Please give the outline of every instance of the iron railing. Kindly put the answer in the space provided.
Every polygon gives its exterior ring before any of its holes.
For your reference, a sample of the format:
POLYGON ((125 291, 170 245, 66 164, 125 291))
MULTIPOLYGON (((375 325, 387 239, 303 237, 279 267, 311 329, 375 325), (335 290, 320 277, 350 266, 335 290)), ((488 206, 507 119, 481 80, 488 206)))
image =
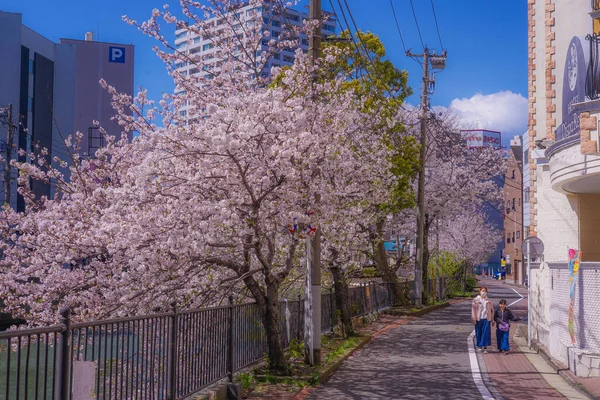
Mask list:
POLYGON ((588 34, 585 39, 589 42, 589 49, 590 59, 587 67, 585 89, 586 96, 592 100, 600 99, 600 35, 590 35, 588 34))
MULTIPOLYGON (((9 400, 30 399, 70 400, 85 368, 93 368, 93 391, 97 400, 132 399, 171 400, 187 398, 214 383, 225 378, 232 379, 234 373, 265 358, 267 351, 267 343, 258 307, 255 303, 236 305, 231 304, 227 306, 180 311, 173 304, 170 312, 166 313, 81 323, 71 323, 68 309, 61 310, 61 324, 53 327, 0 332, 0 398, 9 400)), ((393 285, 399 285, 407 297, 412 298, 413 282, 397 283, 372 283, 350 288, 349 298, 352 317, 358 317, 390 307, 395 302, 393 285)), ((283 344, 287 348, 292 340, 302 341, 304 334, 304 299, 280 301, 280 328, 283 344)), ((334 293, 324 293, 322 297, 322 332, 332 331, 338 322, 334 293)), ((438 297, 443 297, 442 281, 438 280, 435 285, 438 297)))

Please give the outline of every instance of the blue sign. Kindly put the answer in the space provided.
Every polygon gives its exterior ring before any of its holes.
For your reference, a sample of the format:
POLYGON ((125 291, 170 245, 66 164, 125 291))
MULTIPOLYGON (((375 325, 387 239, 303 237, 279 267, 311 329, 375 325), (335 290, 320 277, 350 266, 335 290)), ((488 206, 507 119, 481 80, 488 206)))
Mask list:
POLYGON ((116 47, 110 46, 109 49, 109 62, 120 63, 125 63, 125 48, 123 47, 116 47))
POLYGON ((582 38, 574 36, 569 45, 566 57, 563 80, 562 107, 562 122, 556 131, 556 140, 560 140, 572 136, 580 134, 580 129, 579 112, 575 109, 574 105, 585 101, 585 90, 587 67, 587 56, 589 52, 589 46, 583 46, 582 38))

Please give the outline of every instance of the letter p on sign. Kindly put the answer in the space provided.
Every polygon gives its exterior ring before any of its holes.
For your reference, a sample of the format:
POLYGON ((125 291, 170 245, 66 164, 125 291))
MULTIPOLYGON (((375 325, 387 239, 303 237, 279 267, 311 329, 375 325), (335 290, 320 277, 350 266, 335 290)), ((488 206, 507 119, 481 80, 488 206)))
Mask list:
POLYGON ((109 47, 109 62, 121 63, 125 63, 125 48, 123 47, 111 47, 113 46, 109 47))

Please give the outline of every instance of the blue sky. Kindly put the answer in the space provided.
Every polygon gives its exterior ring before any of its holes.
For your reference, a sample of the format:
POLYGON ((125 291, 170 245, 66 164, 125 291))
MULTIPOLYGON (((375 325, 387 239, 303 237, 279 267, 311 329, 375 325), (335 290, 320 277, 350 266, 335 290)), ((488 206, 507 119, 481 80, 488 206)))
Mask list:
MULTIPOLYGON (((433 105, 456 108, 464 117, 467 124, 504 131, 504 142, 511 135, 522 133, 527 127, 527 10, 525 1, 496 2, 477 0, 434 0, 443 45, 448 51, 447 69, 437 75, 436 91, 431 99, 433 105)), ((153 7, 161 8, 165 1, 147 0, 107 0, 92 2, 77 0, 0 0, 0 10, 23 13, 23 23, 55 42, 62 37, 83 39, 86 31, 93 31, 96 39, 112 42, 132 43, 136 46, 135 73, 136 86, 145 86, 152 98, 158 99, 163 91, 172 92, 173 85, 162 63, 151 50, 156 41, 146 37, 120 19, 125 14, 137 20, 147 19, 153 7)), ((409 83, 417 94, 420 90, 422 72, 420 65, 405 56, 393 16, 389 0, 347 0, 359 28, 379 35, 387 49, 389 57, 398 68, 409 70, 409 83)), ((421 52, 422 48, 409 0, 393 0, 406 46, 415 52, 421 52)), ((423 40, 432 49, 441 50, 434 21, 430 0, 413 0, 423 40)), ((330 0, 322 0, 324 10, 331 10, 330 0)), ((414 104, 420 102, 416 93, 408 101, 414 104)), ((179 2, 168 1, 175 9, 179 2)), ((305 6, 309 1, 303 0, 299 7, 305 6)), ((167 27, 169 35, 173 35, 172 27, 167 27)), ((337 0, 332 1, 339 13, 337 0)))

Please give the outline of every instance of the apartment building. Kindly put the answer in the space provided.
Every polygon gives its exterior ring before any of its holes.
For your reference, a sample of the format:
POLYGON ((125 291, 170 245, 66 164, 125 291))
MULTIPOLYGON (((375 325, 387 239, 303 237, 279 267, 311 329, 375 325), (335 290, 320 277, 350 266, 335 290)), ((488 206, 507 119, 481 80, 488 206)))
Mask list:
MULTIPOLYGON (((218 32, 220 26, 229 30, 234 29, 241 40, 245 39, 243 24, 262 20, 263 31, 269 31, 272 39, 280 36, 285 26, 302 26, 304 21, 309 19, 308 13, 290 8, 285 8, 284 12, 273 13, 265 9, 263 5, 256 5, 248 4, 236 10, 235 18, 237 23, 231 27, 226 27, 224 18, 212 18, 205 21, 208 27, 212 24, 218 32)), ((214 45, 214 39, 208 36, 199 35, 184 27, 176 31, 175 48, 182 53, 201 56, 208 60, 212 60, 208 68, 201 70, 197 65, 181 60, 178 64, 177 71, 188 76, 202 76, 210 80, 218 70, 218 61, 216 57, 218 50, 214 45)), ((269 75, 271 68, 276 67, 291 66, 295 62, 295 48, 277 51, 267 63, 263 73, 265 77, 269 75)), ((321 26, 322 37, 335 36, 337 27, 337 22, 333 14, 322 12, 329 17, 321 26)), ((308 52, 309 41, 305 34, 299 38, 299 47, 308 52)), ((263 38, 260 50, 268 51, 269 47, 269 38, 263 38)), ((187 105, 180 110, 181 115, 185 117, 193 106, 187 105)))
POLYGON ((600 376, 600 297, 597 290, 600 284, 600 158, 598 120, 600 113, 600 72, 598 60, 600 47, 600 5, 599 1, 575 0, 528 0, 529 102, 529 125, 527 151, 529 170, 529 234, 543 240, 546 249, 533 266, 530 273, 531 297, 531 331, 533 338, 548 348, 552 356, 565 364, 578 376, 600 376), (583 256, 579 264, 569 256, 569 249, 581 250, 583 256))

